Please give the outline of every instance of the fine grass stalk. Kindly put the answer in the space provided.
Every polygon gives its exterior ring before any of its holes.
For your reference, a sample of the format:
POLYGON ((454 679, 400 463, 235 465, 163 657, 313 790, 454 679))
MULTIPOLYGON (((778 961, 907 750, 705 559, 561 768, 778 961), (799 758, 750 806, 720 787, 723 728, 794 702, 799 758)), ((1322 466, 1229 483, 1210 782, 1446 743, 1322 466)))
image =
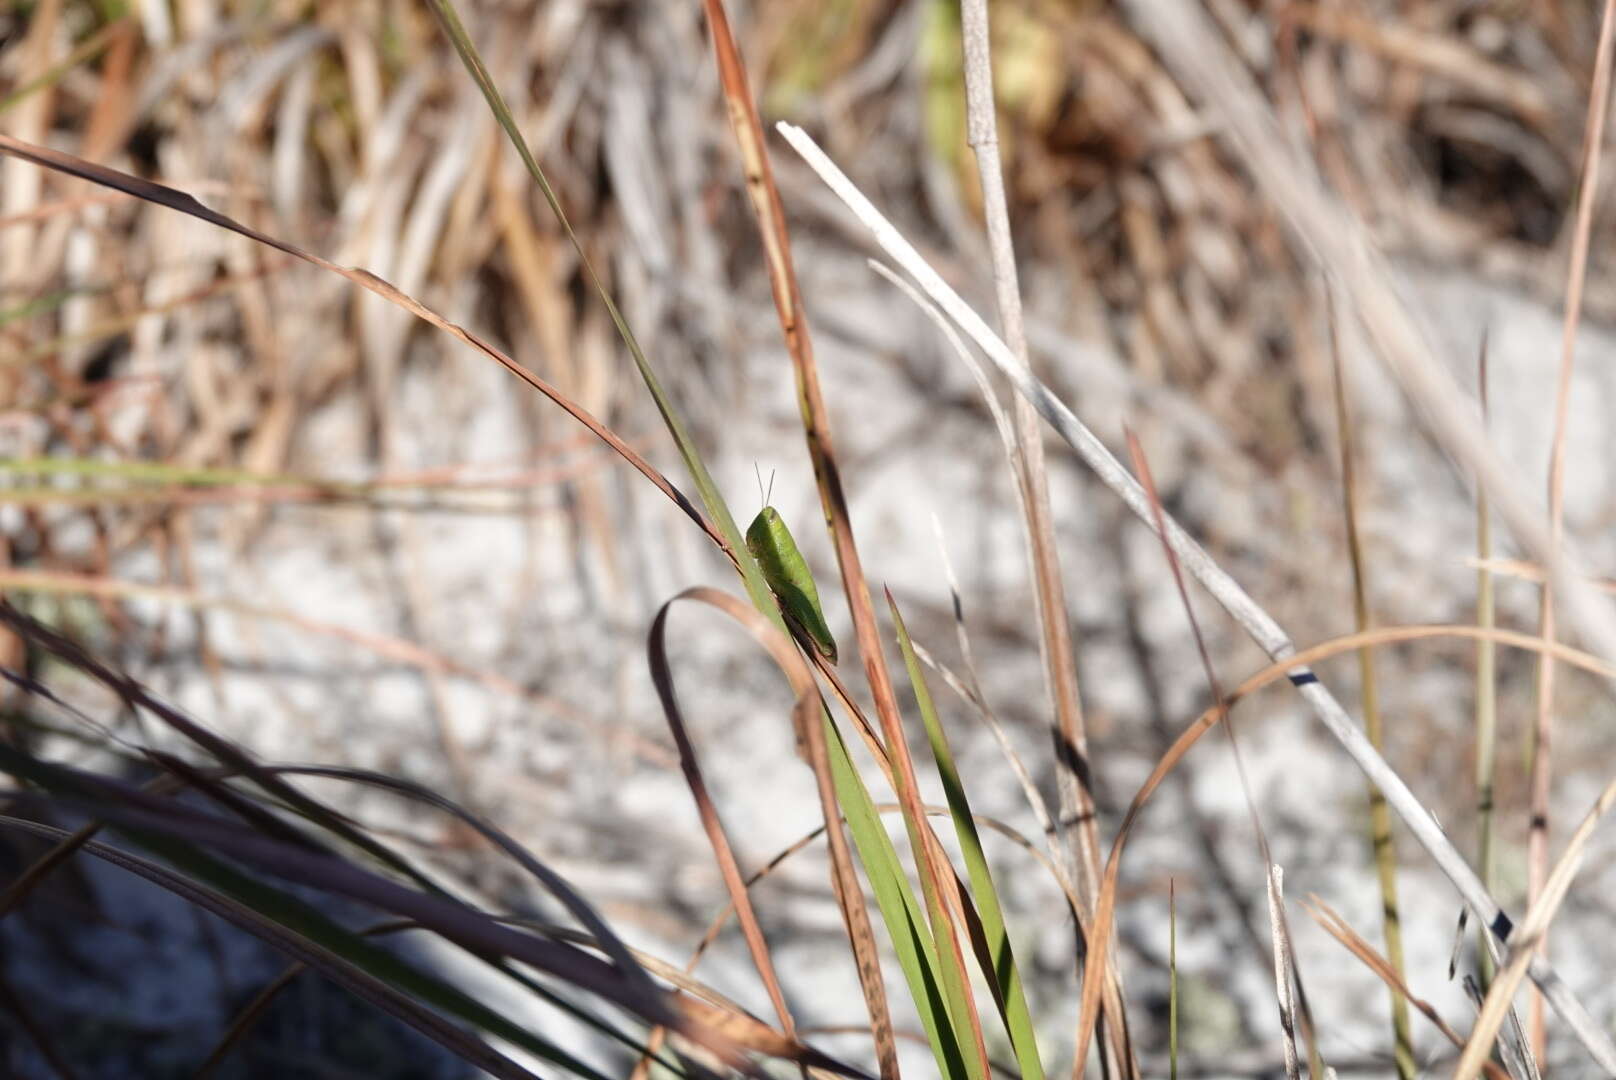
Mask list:
MULTIPOLYGON (((1333 380, 1343 486, 1343 507, 1352 577, 1354 619, 1359 632, 1371 629, 1367 574, 1360 528, 1360 508, 1355 441, 1341 361, 1339 338, 1332 299, 1328 304, 1333 380)), ((1390 812, 1384 794, 1372 783, 1368 789, 1370 842, 1381 897, 1387 957, 1400 980, 1407 981, 1397 885, 1397 864, 1390 812)), ((1367 738, 1378 753, 1385 753, 1383 719, 1379 706, 1374 651, 1366 647, 1358 652, 1362 704, 1367 738)), ((1394 1060, 1399 1080, 1413 1080, 1416 1071, 1407 998, 1395 989, 1391 990, 1391 1005, 1394 1060)))
MULTIPOLYGON (((1481 640, 1476 645, 1475 717, 1474 723, 1476 744, 1475 773, 1478 841, 1477 870, 1484 887, 1490 892, 1496 890, 1495 797, 1497 740, 1497 694, 1496 647, 1491 640, 1481 640)), ((1476 584, 1476 626, 1489 629, 1496 625, 1494 576, 1489 566, 1492 555, 1491 515, 1485 490, 1478 489, 1476 500, 1476 537, 1478 565, 1476 584)), ((1479 979, 1483 992, 1490 986, 1496 967, 1487 939, 1489 931, 1484 927, 1477 927, 1479 979)), ((1488 422, 1488 347, 1484 336, 1478 356, 1478 384, 1483 426, 1488 422)))

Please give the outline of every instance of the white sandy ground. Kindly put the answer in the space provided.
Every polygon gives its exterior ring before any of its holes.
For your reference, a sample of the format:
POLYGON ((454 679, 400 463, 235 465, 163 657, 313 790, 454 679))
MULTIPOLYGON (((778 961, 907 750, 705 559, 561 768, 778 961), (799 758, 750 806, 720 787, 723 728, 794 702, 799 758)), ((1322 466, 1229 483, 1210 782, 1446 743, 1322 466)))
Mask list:
MULTIPOLYGON (((644 636, 655 607, 689 584, 736 585, 676 512, 619 464, 597 469, 618 529, 617 582, 587 538, 578 543, 554 486, 536 490, 526 518, 283 508, 266 517, 241 546, 239 517, 199 516, 202 591, 272 606, 352 630, 405 636, 460 663, 500 673, 568 706, 565 714, 457 678, 442 679, 440 704, 470 763, 475 802, 590 896, 630 942, 681 962, 724 896, 679 770, 636 749, 635 738, 668 744, 645 665, 644 636)), ((868 573, 904 603, 916 636, 951 664, 958 659, 930 516, 937 514, 960 578, 988 692, 1047 793, 1053 790, 1025 562, 1005 468, 968 379, 918 315, 851 257, 825 253, 807 265, 836 267, 806 282, 839 449, 868 573)), ((1165 415, 1104 359, 1043 356, 1054 385, 1114 448, 1126 422, 1141 431, 1161 486, 1188 524, 1303 644, 1352 629, 1336 479, 1298 464, 1273 473, 1219 447, 1215 419, 1165 415)), ((226 664, 216 684, 190 660, 144 671, 157 689, 270 761, 337 761, 390 771, 449 790, 431 683, 415 670, 292 627, 220 614, 208 618, 208 642, 226 664)), ((1056 447, 1051 479, 1109 834, 1161 746, 1128 637, 1127 610, 1153 657, 1165 717, 1176 732, 1209 699, 1186 622, 1154 541, 1056 447)), ((1232 905, 1210 878, 1180 789, 1170 784, 1141 824, 1123 869, 1125 942, 1125 979, 1140 1005, 1165 1002, 1166 878, 1178 880, 1186 1049, 1236 1070, 1279 1062, 1271 968, 1235 928, 1232 905)), ((744 866, 754 867, 813 826, 818 812, 810 775, 792 751, 785 687, 742 633, 690 605, 673 615, 673 655, 688 719, 744 866)), ((1470 618, 1474 516, 1465 484, 1423 438, 1371 358, 1351 357, 1366 457, 1366 524, 1377 618, 1386 624, 1470 618)), ((1377 942, 1379 900, 1366 853, 1363 779, 1294 700, 1274 690, 1237 714, 1245 761, 1292 900, 1316 894, 1377 942)), ((753 465, 776 472, 773 501, 795 526, 828 594, 837 592, 799 437, 791 379, 767 307, 736 305, 733 347, 705 371, 720 403, 702 417, 717 474, 739 515, 757 509, 753 465)), ((1559 315, 1459 276, 1408 267, 1409 293, 1466 382, 1482 326, 1491 327, 1495 436, 1535 491, 1543 485, 1558 347, 1559 315)), ((1392 760, 1469 848, 1471 647, 1445 642, 1386 653, 1380 669, 1392 760)), ((403 376, 398 466, 515 459, 530 448, 526 391, 468 350, 439 361, 431 348, 403 376)), ((214 978, 191 921, 166 911, 163 933, 109 932, 90 957, 97 979, 37 978, 30 992, 53 996, 115 991, 142 1024, 212 1035, 223 1022, 213 996, 186 991, 214 978)), ((862 1007, 817 848, 756 893, 800 1025, 857 1024, 862 1007)), ((1024 853, 989 836, 1050 1062, 1063 1069, 1075 1007, 1070 931, 1053 888, 1024 853)), ((1571 411, 1568 525, 1600 565, 1616 564, 1611 464, 1616 337, 1585 329, 1571 411)), ((1385 1061, 1385 993, 1294 904, 1290 919, 1328 1059, 1385 1061)), ((1445 974, 1459 901, 1404 837, 1401 882, 1412 985, 1462 1029, 1469 1007, 1445 974)), ((1598 1017, 1611 1017, 1610 842, 1596 838, 1556 940, 1553 959, 1598 1017)), ((1190 788, 1264 937, 1261 869, 1228 745, 1220 734, 1189 757, 1190 788)), ((1611 703, 1584 678, 1563 678, 1559 835, 1584 812, 1612 760, 1611 703)), ((1038 832, 991 739, 937 679, 934 684, 977 810, 1038 832)), ((359 401, 340 399, 303 430, 295 468, 341 475, 363 461, 359 401)), ((1502 767, 1518 776, 1532 665, 1506 656, 1502 767)), ((315 790, 377 823, 437 837, 442 824, 389 799, 322 784, 315 790)), ((1260 657, 1201 595, 1194 598, 1226 684, 1255 669, 1260 657)), ((713 983, 766 1016, 768 1005, 733 935, 701 969, 713 983)), ((1501 622, 1530 629, 1537 605, 1529 585, 1499 583, 1501 622)), ((1519 913, 1524 871, 1513 818, 1503 856, 1506 904, 1519 913)), ((279 966, 237 942, 227 968, 245 985, 279 966)), ((1350 658, 1327 665, 1324 676, 1354 703, 1357 671, 1350 658)), ((191 617, 167 611, 172 655, 187 656, 191 617)), ((677 484, 688 486, 660 432, 644 440, 677 484)), ((121 911, 155 903, 98 875, 121 911)), ((541 439, 573 435, 563 416, 541 407, 541 439)), ((477 884, 511 902, 517 876, 482 874, 477 884)), ((852 653, 843 599, 829 596, 833 624, 852 653)), ((694 374, 668 371, 677 394, 695 397, 694 374)), ((825 1046, 859 1059, 861 1041, 825 1037, 825 1046)), ((928 1052, 908 1047, 912 1076, 931 1072, 928 1052)), ((1416 1016, 1420 1052, 1438 1051, 1437 1036, 1416 1016)), ((581 1035, 580 1050, 603 1064, 618 1061, 581 1035)), ((643 397, 625 364, 616 395, 643 397)), ((43 971, 12 950, 13 978, 43 971)), ((1157 1021, 1141 1006, 1136 1017, 1151 1046, 1157 1021)), ((1571 1046, 1558 1076, 1584 1075, 1571 1046)), ((636 433, 656 432, 648 408, 636 433)), ((476 966, 445 954, 450 971, 476 966)))

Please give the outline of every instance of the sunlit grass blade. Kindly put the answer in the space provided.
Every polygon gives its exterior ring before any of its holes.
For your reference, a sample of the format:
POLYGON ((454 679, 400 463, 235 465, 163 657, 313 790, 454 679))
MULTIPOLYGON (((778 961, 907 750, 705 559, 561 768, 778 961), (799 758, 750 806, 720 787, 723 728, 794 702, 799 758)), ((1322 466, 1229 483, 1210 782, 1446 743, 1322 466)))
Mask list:
POLYGON ((1037 1047, 1034 1026, 1004 920, 1002 908, 965 790, 903 618, 889 590, 887 597, 901 651, 924 724, 960 844, 988 955, 981 958, 984 976, 992 988, 1024 1080, 1037 1080, 1044 1075, 1037 1047))
POLYGON ((12 307, 0 310, 0 328, 56 310, 85 291, 78 289, 59 289, 27 300, 12 307))
POLYGON ((452 0, 430 0, 430 6, 446 35, 526 169, 539 188, 631 356, 674 441, 710 518, 727 542, 753 604, 784 626, 775 602, 726 503, 679 414, 575 232, 551 184, 525 141, 509 108, 460 19, 452 0))
MULTIPOLYGON (((197 288, 160 302, 144 304, 132 310, 94 321, 88 325, 0 355, 0 369, 11 367, 30 367, 68 350, 90 346, 128 333, 143 320, 179 311, 205 300, 227 296, 292 265, 289 259, 264 259, 251 271, 221 276, 197 288)), ((109 288, 64 290, 48 297, 48 309, 53 310, 78 295, 110 292, 109 288)), ((7 314, 17 317, 42 313, 40 309, 25 303, 7 314)), ((85 199, 57 204, 62 210, 109 200, 85 199)), ((6 315, 0 315, 0 328, 8 321, 6 315)))
POLYGON ((0 458, 0 477, 69 477, 110 480, 128 484, 158 484, 205 487, 256 485, 327 487, 335 491, 371 490, 379 486, 322 479, 294 474, 257 472, 245 469, 185 465, 145 460, 121 461, 79 457, 0 458))

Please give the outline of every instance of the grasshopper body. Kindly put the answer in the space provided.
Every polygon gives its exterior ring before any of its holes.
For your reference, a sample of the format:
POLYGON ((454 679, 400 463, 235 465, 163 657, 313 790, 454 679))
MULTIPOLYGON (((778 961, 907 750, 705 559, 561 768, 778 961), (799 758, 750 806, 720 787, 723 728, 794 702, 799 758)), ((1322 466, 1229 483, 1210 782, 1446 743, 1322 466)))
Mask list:
POLYGON ((837 660, 837 647, 825 620, 816 586, 804 560, 781 516, 772 506, 765 506, 758 514, 745 534, 747 547, 757 561, 764 578, 788 619, 819 654, 832 663, 837 660))

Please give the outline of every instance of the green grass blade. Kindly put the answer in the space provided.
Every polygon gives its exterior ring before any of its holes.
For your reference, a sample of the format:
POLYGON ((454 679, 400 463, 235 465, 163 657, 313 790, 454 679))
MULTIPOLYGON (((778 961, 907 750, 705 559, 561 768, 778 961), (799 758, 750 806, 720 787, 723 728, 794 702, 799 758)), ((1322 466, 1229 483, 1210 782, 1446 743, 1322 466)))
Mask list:
POLYGON ((950 1079, 970 1076, 944 999, 935 944, 921 908, 861 776, 857 773, 837 727, 825 716, 827 749, 841 809, 849 828, 939 1068, 939 1074, 950 1079))
MULTIPOLYGON (((955 888, 954 871, 941 852, 934 859, 925 853, 924 845, 935 842, 928 823, 904 805, 903 817, 909 841, 916 860, 923 902, 935 949, 930 955, 932 966, 931 974, 942 993, 946 1018, 951 1026, 954 1040, 962 1054, 964 1071, 958 1075, 969 1080, 987 1080, 988 1062, 969 981, 969 974, 959 941, 958 931, 950 912, 944 890, 955 888)), ((892 780, 895 788, 907 782, 895 767, 892 780)), ((900 805, 907 803, 902 789, 897 790, 900 805)))
POLYGON ((991 985, 1024 1080, 1041 1080, 1044 1074, 1037 1049, 1034 1026, 1006 927, 1000 902, 970 805, 916 654, 899 609, 888 595, 898 641, 923 720, 961 848, 988 952, 983 974, 991 985))
POLYGON ((430 5, 446 35, 538 187, 579 258, 583 268, 634 361, 684 461, 709 516, 729 544, 752 602, 783 630, 787 630, 777 605, 728 507, 711 476, 683 422, 631 330, 581 244, 552 187, 521 134, 515 120, 464 27, 451 0, 430 0, 430 5))

